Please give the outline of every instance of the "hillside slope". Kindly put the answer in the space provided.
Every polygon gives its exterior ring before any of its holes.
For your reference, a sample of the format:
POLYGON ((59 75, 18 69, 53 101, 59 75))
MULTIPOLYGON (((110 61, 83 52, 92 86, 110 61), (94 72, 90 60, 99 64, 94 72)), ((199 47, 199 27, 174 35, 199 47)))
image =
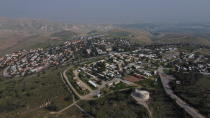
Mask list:
POLYGON ((138 30, 122 28, 116 28, 108 31, 108 35, 113 36, 111 37, 122 38, 126 38, 130 40, 132 42, 142 45, 147 44, 151 44, 152 42, 151 38, 151 34, 148 32, 144 30, 138 30))
POLYGON ((201 45, 210 46, 210 41, 207 39, 202 37, 194 36, 189 34, 185 34, 171 33, 164 33, 166 34, 161 34, 157 36, 158 35, 154 36, 153 35, 153 39, 154 43, 164 44, 177 43, 185 43, 190 44, 201 45))

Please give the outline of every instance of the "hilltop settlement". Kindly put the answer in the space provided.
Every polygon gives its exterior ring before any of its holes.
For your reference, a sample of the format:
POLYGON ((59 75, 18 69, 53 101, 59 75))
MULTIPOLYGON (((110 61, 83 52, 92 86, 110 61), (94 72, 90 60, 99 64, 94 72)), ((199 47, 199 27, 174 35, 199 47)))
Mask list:
MULTIPOLYGON (((30 50, 23 49, 4 56, 0 58, 0 67, 3 71, 3 76, 6 78, 23 77, 44 71, 52 67, 58 67, 64 65, 71 65, 70 69, 66 69, 61 75, 63 81, 67 88, 71 89, 75 96, 79 100, 94 100, 109 93, 117 90, 121 91, 130 88, 136 89, 132 95, 138 103, 144 106, 152 117, 152 113, 148 105, 148 101, 150 101, 150 94, 148 91, 140 89, 139 82, 146 80, 150 80, 157 84, 160 80, 167 95, 174 101, 182 101, 182 102, 176 104, 192 117, 203 117, 198 110, 189 104, 183 102, 188 99, 181 100, 183 99, 172 92, 177 86, 182 86, 183 82, 180 80, 175 80, 175 87, 171 88, 169 82, 174 80, 169 78, 171 78, 164 74, 185 73, 195 73, 203 75, 210 75, 210 56, 200 53, 200 49, 191 50, 183 49, 184 44, 160 44, 162 45, 155 44, 142 46, 132 42, 128 39, 124 38, 115 38, 110 36, 106 36, 101 34, 91 35, 76 37, 72 40, 65 41, 63 44, 52 47, 45 48, 29 49, 30 50), (84 59, 90 59, 90 62, 82 61, 84 59)), ((201 111, 202 114, 209 115, 209 112, 201 111)), ((71 104, 75 104, 79 101, 75 101, 71 104)))

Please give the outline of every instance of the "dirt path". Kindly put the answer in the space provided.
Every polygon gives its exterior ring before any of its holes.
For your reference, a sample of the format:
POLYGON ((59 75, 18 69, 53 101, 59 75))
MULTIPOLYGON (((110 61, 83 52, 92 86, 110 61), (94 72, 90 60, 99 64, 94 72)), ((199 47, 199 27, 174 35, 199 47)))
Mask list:
POLYGON ((74 102, 68 106, 61 110, 56 112, 50 112, 50 114, 59 114, 63 112, 77 104, 80 100, 78 100, 74 102))

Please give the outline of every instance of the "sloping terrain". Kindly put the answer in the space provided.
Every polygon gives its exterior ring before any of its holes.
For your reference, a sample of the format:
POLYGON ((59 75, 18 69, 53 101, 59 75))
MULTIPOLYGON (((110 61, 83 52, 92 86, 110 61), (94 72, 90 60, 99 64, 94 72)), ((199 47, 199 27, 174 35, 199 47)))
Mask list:
POLYGON ((157 36, 154 36, 153 39, 154 43, 164 44, 177 43, 185 43, 190 44, 201 45, 210 46, 210 41, 208 39, 201 37, 194 36, 189 34, 185 34, 171 33, 163 33, 157 36))
POLYGON ((174 72, 173 74, 176 78, 177 80, 181 82, 181 85, 177 85, 175 81, 174 81, 171 83, 172 87, 177 95, 183 99, 188 103, 192 105, 194 107, 198 109, 202 114, 206 116, 210 116, 210 93, 209 95, 210 87, 209 85, 210 81, 210 76, 204 75, 202 75, 198 73, 192 73, 194 72, 188 73, 178 73, 174 72))
POLYGON ((66 25, 62 23, 52 22, 43 20, 35 19, 13 19, 2 17, 0 17, 0 29, 16 31, 26 31, 32 33, 38 33, 36 32, 40 33, 51 32, 56 32, 62 30, 66 27, 66 25))
POLYGON ((93 30, 100 31, 102 32, 107 31, 113 28, 113 26, 111 25, 96 25, 70 24, 66 24, 58 22, 52 22, 43 20, 33 19, 12 19, 4 17, 0 17, 0 56, 1 56, 7 53, 21 49, 26 48, 45 47, 54 44, 58 44, 73 37, 78 34, 85 34, 93 30))
POLYGON ((145 108, 140 105, 137 104, 134 99, 130 96, 131 92, 130 90, 126 90, 128 91, 124 91, 110 94, 95 101, 87 101, 89 102, 83 101, 80 103, 81 107, 85 109, 85 110, 96 118, 119 118, 117 117, 124 118, 147 118, 149 117, 145 108))
POLYGON ((0 30, 0 56, 4 50, 9 49, 12 47, 13 47, 18 44, 24 40, 24 37, 28 37, 29 36, 28 33, 15 31, 7 30, 0 30))
POLYGON ((50 39, 49 35, 50 33, 59 31, 63 30, 64 26, 63 24, 59 23, 53 23, 46 21, 37 20, 25 19, 12 19, 1 17, 0 18, 0 54, 1 56, 12 51, 14 51, 25 48, 30 47, 37 47, 33 45, 40 45, 38 44, 45 42, 47 42, 50 41, 45 39, 50 39))
POLYGON ((56 39, 56 38, 64 40, 69 40, 75 37, 76 35, 77 37, 77 33, 70 31, 61 31, 59 32, 54 33, 50 36, 55 39, 56 39))
POLYGON ((66 40, 60 39, 56 39, 52 38, 49 34, 41 35, 37 35, 27 36, 16 34, 9 34, 9 36, 7 37, 2 38, 3 36, 4 35, 0 35, 0 56, 2 56, 8 53, 11 53, 18 50, 25 49, 30 49, 41 48, 45 48, 51 46, 58 45, 64 42, 66 40))
POLYGON ((59 72, 63 70, 63 68, 50 68, 52 69, 46 71, 42 73, 36 74, 30 76, 11 79, 7 79, 0 77, 0 110, 1 118, 42 118, 46 115, 50 115, 49 114, 50 111, 59 110, 67 106, 72 103, 72 99, 71 95, 67 90, 62 80, 61 80, 59 72), (49 107, 43 108, 45 107, 40 107, 47 103, 48 102, 50 103, 49 107))
POLYGON ((116 28, 108 31, 108 35, 118 38, 126 38, 130 40, 132 42, 133 42, 144 45, 145 44, 151 44, 152 42, 151 38, 151 34, 148 32, 144 30, 127 29, 118 28, 116 28))
POLYGON ((139 24, 133 24, 121 25, 121 27, 126 28, 133 29, 144 30, 152 33, 152 38, 155 44, 156 43, 162 44, 175 43, 186 43, 200 45, 205 45, 209 46, 210 44, 210 25, 208 24, 203 23, 199 24, 193 23, 186 23, 164 24, 159 24, 145 23, 139 24))

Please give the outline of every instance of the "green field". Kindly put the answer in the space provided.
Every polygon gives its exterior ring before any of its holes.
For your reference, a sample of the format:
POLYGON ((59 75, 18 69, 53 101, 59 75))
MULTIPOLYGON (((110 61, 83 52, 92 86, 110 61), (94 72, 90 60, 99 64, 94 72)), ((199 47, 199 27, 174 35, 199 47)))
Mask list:
POLYGON ((72 97, 67 90, 60 77, 60 76, 59 72, 63 72, 63 68, 58 69, 54 68, 52 68, 47 71, 42 73, 31 75, 31 76, 15 78, 14 79, 2 78, 0 80, 0 110, 1 118, 34 118, 40 118, 49 113, 50 111, 59 110, 72 103, 72 97), (47 102, 47 101, 51 101, 51 103, 48 108, 43 108, 39 109, 40 105, 41 105, 47 102), (49 108, 54 108, 52 109, 49 108))

